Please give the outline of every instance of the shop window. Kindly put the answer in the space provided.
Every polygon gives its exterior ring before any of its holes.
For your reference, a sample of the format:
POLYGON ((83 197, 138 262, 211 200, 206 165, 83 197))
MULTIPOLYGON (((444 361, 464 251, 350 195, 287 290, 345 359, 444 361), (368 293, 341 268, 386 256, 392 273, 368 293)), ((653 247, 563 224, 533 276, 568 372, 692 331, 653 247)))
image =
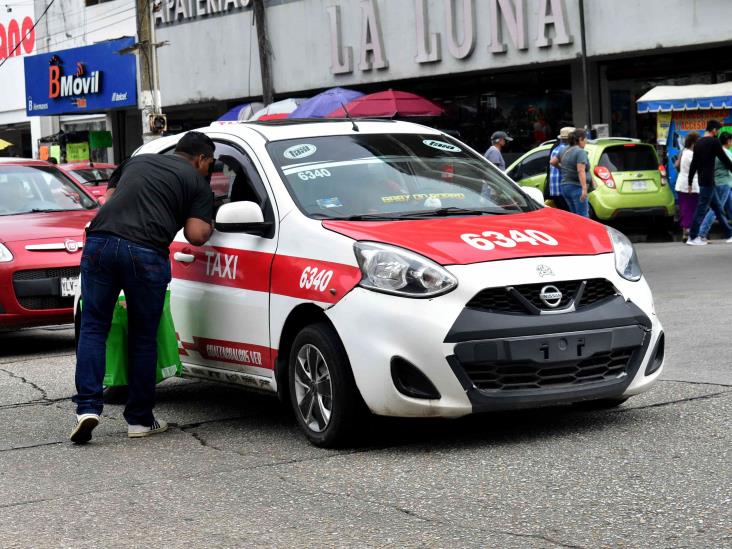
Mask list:
POLYGON ((107 2, 114 1, 112 0, 85 0, 85 4, 88 8, 88 6, 92 6, 100 4, 107 2))

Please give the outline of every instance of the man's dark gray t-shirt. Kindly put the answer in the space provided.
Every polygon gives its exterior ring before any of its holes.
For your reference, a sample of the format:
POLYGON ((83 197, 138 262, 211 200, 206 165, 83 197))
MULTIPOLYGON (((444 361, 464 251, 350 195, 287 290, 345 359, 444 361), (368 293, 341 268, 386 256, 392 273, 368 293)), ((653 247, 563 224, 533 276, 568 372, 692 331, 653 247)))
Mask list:
POLYGON ((568 184, 581 185, 577 168, 577 164, 584 164, 586 176, 586 181, 589 186, 590 180, 590 164, 587 151, 578 146, 572 146, 564 152, 560 159, 561 166, 562 184, 568 184))
POLYGON ((177 155, 143 154, 124 161, 112 175, 108 187, 115 189, 114 195, 101 208, 88 229, 90 233, 97 232, 109 233, 168 254, 168 247, 188 218, 197 218, 210 223, 213 212, 213 198, 210 186, 204 177, 199 174, 189 162, 177 155))

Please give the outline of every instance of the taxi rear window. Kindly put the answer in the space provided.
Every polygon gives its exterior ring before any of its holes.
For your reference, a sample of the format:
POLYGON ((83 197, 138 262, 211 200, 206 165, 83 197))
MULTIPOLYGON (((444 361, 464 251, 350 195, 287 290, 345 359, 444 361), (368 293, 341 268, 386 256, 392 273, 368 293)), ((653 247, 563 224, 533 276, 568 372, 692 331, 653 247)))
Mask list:
POLYGON ((612 172, 637 171, 657 170, 659 165, 654 149, 651 146, 638 144, 626 144, 606 147, 603 152, 599 161, 599 165, 607 168, 612 172))

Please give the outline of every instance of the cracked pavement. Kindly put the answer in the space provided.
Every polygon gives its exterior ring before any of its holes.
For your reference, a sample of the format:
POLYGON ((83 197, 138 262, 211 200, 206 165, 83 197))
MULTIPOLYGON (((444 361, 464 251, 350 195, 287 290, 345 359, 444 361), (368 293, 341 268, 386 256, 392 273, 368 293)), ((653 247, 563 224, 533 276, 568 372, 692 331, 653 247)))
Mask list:
POLYGON ((719 244, 690 250, 678 244, 642 244, 637 247, 668 337, 667 364, 663 379, 651 392, 633 398, 613 411, 593 412, 567 407, 469 417, 456 421, 375 420, 363 428, 362 445, 335 452, 310 446, 299 433, 293 418, 273 398, 206 382, 171 380, 160 386, 156 414, 172 423, 168 433, 147 439, 128 440, 121 406, 107 406, 92 443, 81 448, 66 442, 73 420, 73 330, 34 330, 0 335, 0 487, 0 547, 413 547, 580 548, 613 547, 732 547, 732 466, 730 438, 732 411, 732 372, 729 343, 732 314, 726 281, 732 247, 719 244))

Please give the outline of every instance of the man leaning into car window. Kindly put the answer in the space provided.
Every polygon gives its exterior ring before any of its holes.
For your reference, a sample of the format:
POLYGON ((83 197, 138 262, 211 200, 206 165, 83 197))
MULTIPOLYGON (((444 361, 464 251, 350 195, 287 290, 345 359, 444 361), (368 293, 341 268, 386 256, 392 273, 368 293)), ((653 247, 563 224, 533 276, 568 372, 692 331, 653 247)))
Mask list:
POLYGON ((168 424, 153 417, 157 360, 156 337, 171 274, 168 248, 181 227, 186 238, 192 245, 203 245, 212 233, 213 198, 208 178, 214 162, 215 145, 209 137, 199 132, 189 132, 180 139, 173 155, 141 154, 123 162, 110 178, 106 201, 88 228, 81 263, 81 326, 78 344, 75 382, 77 393, 73 399, 77 406, 77 422, 70 436, 72 443, 87 443, 91 438, 93 429, 98 425, 103 407, 102 393, 105 370, 106 341, 120 291, 124 292, 128 315, 128 379, 129 395, 124 415, 128 425, 128 436, 132 438, 147 436, 165 431, 168 424))

